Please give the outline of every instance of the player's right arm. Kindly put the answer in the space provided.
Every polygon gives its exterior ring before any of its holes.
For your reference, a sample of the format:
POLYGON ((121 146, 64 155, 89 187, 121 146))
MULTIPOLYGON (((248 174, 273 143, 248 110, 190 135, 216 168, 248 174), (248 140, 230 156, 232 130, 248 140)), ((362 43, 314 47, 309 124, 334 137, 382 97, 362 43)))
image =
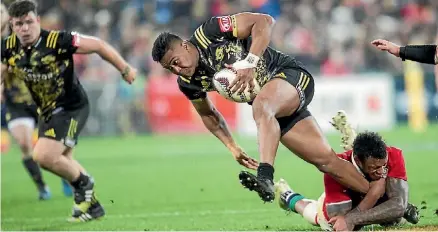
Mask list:
POLYGON ((206 128, 222 142, 228 149, 239 164, 248 168, 253 169, 257 169, 258 165, 257 161, 247 155, 243 150, 234 140, 225 120, 221 114, 216 108, 213 104, 208 97, 205 92, 197 91, 188 88, 183 86, 179 85, 180 90, 182 91, 191 102, 194 107, 201 118, 206 128))

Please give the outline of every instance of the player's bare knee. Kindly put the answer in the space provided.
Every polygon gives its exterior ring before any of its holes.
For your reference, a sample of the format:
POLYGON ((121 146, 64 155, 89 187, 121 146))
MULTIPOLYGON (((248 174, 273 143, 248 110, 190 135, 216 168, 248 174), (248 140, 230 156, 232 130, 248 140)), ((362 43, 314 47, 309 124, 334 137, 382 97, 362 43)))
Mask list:
POLYGON ((260 95, 258 96, 257 96, 253 103, 253 117, 257 125, 263 119, 275 118, 275 113, 271 106, 269 96, 260 95))
POLYGON ((31 143, 27 140, 29 139, 23 138, 18 138, 16 141, 23 155, 24 156, 28 156, 30 153, 32 148, 31 147, 31 143))
POLYGON ((48 168, 52 167, 55 163, 56 162, 56 158, 53 154, 49 149, 43 149, 39 147, 38 147, 34 150, 33 155, 33 159, 39 164, 44 167, 48 168))

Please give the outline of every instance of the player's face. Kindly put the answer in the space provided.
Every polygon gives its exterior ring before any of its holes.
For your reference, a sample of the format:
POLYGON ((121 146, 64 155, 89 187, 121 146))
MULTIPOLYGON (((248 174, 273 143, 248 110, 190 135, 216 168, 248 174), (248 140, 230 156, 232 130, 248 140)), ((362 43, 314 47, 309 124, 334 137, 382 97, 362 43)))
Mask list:
POLYGON ((173 73, 185 77, 191 77, 194 73, 197 65, 196 58, 193 53, 190 52, 186 43, 182 42, 183 43, 175 43, 167 52, 163 57, 160 63, 165 68, 169 70, 173 73))
POLYGON ((379 159, 371 158, 372 157, 368 158, 363 162, 361 162, 360 168, 362 169, 363 173, 373 180, 377 180, 381 178, 386 176, 387 172, 387 159, 379 159))
POLYGON ((41 28, 40 27, 40 20, 39 16, 36 16, 34 12, 30 12, 26 15, 21 17, 14 17, 11 19, 12 27, 13 31, 17 34, 17 36, 22 44, 25 45, 32 45, 38 38, 39 37, 41 28))

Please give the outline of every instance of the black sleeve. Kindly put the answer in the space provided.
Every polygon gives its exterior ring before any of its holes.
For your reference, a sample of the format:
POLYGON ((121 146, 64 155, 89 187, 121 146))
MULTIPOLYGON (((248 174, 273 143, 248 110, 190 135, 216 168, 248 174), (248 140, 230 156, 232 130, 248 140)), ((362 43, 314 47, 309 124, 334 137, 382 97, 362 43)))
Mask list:
POLYGON ((2 39, 1 42, 1 58, 2 64, 7 64, 8 56, 7 58, 6 43, 6 39, 2 39))
POLYGON ((8 61, 10 57, 11 52, 10 52, 12 40, 12 37, 8 37, 1 40, 1 58, 2 64, 4 64, 8 65, 8 61))
POLYGON ((405 59, 428 64, 436 64, 436 55, 437 57, 436 51, 437 45, 406 45, 408 46, 400 47, 400 58, 404 61, 405 59))
POLYGON ((78 33, 74 32, 60 31, 57 43, 58 48, 63 49, 65 49, 68 54, 74 54, 76 51, 80 43, 80 38, 78 33))
POLYGON ((205 99, 207 95, 206 92, 204 92, 200 90, 196 90, 187 86, 183 80, 179 77, 178 78, 177 82, 180 90, 188 99, 192 101, 192 100, 205 99))
POLYGON ((215 41, 219 40, 223 38, 230 39, 237 37, 237 24, 236 19, 234 15, 230 16, 225 16, 213 17, 204 23, 195 30, 194 36, 198 43, 208 46, 211 41, 215 41))

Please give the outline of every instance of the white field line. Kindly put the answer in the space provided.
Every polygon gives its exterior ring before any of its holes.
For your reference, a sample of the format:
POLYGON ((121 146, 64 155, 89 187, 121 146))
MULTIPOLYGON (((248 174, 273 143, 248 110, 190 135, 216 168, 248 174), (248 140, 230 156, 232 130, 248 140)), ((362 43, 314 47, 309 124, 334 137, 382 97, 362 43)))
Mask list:
MULTIPOLYGON (((162 212, 139 214, 109 214, 105 215, 105 218, 119 219, 140 218, 146 218, 167 217, 190 216, 197 216, 220 215, 226 215, 249 214, 255 213, 274 212, 279 210, 265 209, 252 209, 250 210, 205 210, 197 212, 189 211, 191 212, 181 212, 177 211, 173 212, 162 212)), ((54 221, 65 220, 68 218, 68 214, 64 217, 34 217, 12 218, 2 215, 1 222, 38 222, 43 221, 45 222, 50 221, 54 221)))

